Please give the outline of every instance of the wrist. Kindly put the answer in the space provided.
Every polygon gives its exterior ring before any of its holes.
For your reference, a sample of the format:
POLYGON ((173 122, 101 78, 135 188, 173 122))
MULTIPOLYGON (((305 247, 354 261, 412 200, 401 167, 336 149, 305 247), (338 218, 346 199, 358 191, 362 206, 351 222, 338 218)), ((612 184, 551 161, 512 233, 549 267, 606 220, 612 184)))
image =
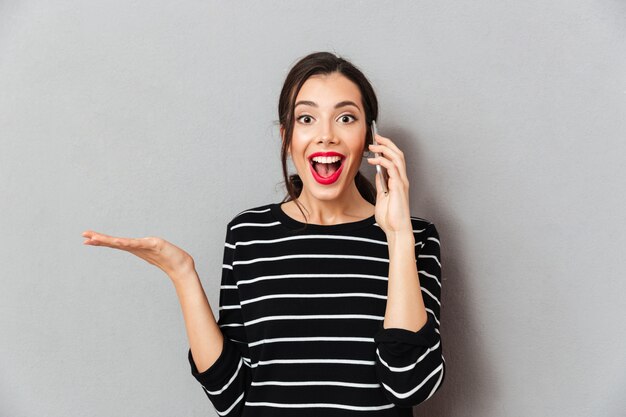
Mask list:
POLYGON ((387 235, 387 239, 389 251, 402 250, 405 248, 411 252, 414 252, 415 242, 415 238, 412 230, 408 231, 399 231, 393 232, 387 235))
POLYGON ((401 230, 393 231, 389 233, 387 233, 387 240, 388 242, 392 242, 413 241, 414 244, 414 234, 412 229, 407 229, 409 230, 401 230))
POLYGON ((173 270, 167 273, 172 281, 175 285, 182 283, 188 282, 199 278, 195 269, 195 264, 193 258, 189 257, 186 261, 180 264, 173 270))

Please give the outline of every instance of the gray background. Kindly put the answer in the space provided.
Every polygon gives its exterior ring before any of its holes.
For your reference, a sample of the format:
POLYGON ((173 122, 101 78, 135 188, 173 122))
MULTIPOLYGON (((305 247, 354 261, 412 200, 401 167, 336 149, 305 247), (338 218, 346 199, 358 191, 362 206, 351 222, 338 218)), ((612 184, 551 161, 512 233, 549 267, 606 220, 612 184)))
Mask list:
POLYGON ((276 107, 280 88, 289 68, 302 56, 317 50, 333 51, 357 64, 372 81, 380 101, 380 133, 394 140, 407 155, 412 213, 434 221, 440 231, 444 280, 442 335, 448 372, 440 392, 413 411, 418 416, 586 416, 623 416, 626 409, 626 310, 624 191, 626 187, 626 2, 613 0, 380 2, 341 1, 228 2, 198 1, 4 1, 0 1, 0 160, 2 289, 0 293, 0 415, 5 416, 204 416, 217 414, 189 370, 187 336, 175 291, 166 274, 129 253, 82 245, 81 231, 89 229, 120 236, 162 236, 192 254, 216 314, 225 224, 240 210, 282 199, 276 107))

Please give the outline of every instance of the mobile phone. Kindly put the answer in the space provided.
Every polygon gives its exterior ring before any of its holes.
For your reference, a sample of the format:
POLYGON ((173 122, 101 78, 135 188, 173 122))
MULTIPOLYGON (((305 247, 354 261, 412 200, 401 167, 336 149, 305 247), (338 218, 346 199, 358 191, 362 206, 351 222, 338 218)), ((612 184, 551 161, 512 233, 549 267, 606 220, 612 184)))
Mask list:
MULTIPOLYGON (((376 170, 381 179, 383 192, 386 194, 388 193, 388 174, 386 168, 380 165, 376 165, 376 170)), ((372 120, 372 140, 374 145, 377 144, 376 140, 376 136, 378 133, 375 120, 372 120)), ((375 157, 380 157, 381 155, 380 153, 374 152, 375 157)))

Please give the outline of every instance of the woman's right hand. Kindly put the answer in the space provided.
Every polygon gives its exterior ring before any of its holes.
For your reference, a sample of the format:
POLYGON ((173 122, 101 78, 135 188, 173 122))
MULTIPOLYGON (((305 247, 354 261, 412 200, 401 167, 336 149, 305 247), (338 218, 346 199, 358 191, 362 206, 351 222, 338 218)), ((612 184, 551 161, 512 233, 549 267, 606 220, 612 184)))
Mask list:
POLYGON ((87 245, 98 246, 104 246, 116 249, 124 250, 137 256, 156 266, 162 270, 174 281, 194 266, 193 258, 185 251, 160 237, 128 238, 111 236, 90 230, 87 230, 81 234, 87 239, 83 243, 87 245))

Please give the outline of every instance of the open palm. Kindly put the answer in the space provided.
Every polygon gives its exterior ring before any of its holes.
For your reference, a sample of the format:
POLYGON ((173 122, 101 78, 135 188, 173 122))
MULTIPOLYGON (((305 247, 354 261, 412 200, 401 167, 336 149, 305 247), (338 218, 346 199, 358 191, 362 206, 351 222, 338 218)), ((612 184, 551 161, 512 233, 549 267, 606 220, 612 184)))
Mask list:
POLYGON ((111 236, 90 230, 81 233, 86 239, 83 243, 87 245, 96 246, 104 246, 129 252, 156 266, 172 277, 178 272, 193 265, 193 259, 187 252, 167 241, 158 237, 128 238, 111 236))

